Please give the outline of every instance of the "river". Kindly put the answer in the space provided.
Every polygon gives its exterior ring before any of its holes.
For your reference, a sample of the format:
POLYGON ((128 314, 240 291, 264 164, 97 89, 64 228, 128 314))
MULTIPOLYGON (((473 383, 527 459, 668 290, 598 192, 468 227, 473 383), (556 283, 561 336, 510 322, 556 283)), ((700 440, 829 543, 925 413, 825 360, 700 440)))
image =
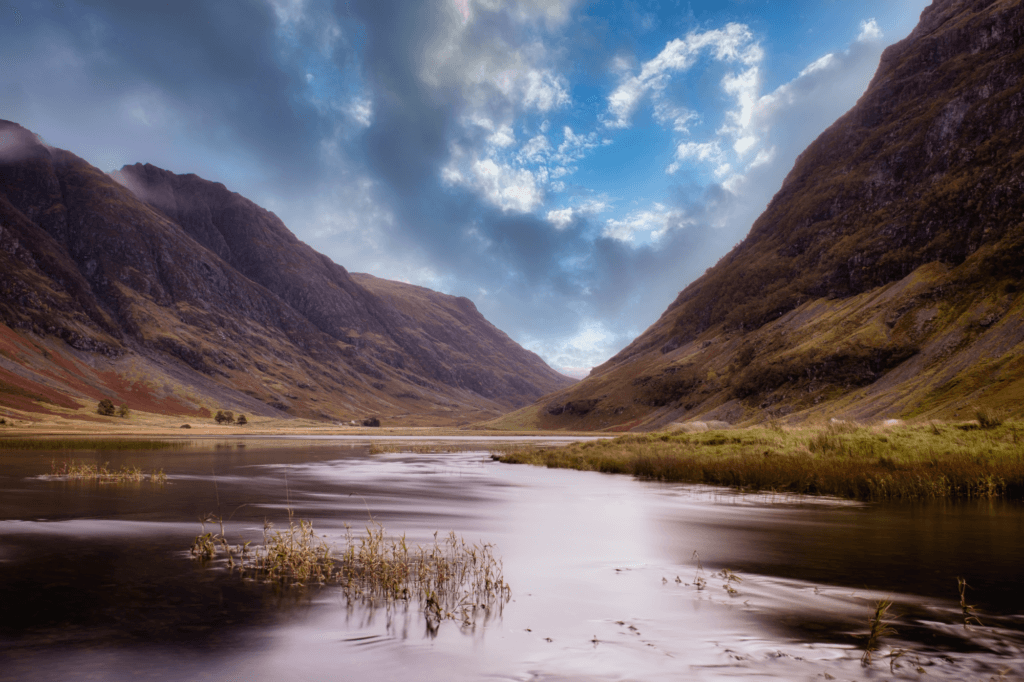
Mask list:
POLYGON ((484 442, 471 452, 370 454, 369 440, 247 438, 193 441, 186 449, 144 452, 79 452, 79 460, 165 470, 168 483, 105 484, 49 478, 50 462, 63 453, 0 450, 0 680, 513 680, 532 681, 631 680, 1020 679, 1024 672, 1024 506, 1014 503, 865 504, 819 498, 742 494, 725 490, 636 481, 627 477, 490 462, 484 442), (264 520, 287 526, 289 508, 332 543, 341 542, 346 523, 358 530, 373 522, 413 543, 430 543, 435 530, 494 545, 513 593, 503 611, 468 628, 448 620, 433 634, 416 608, 373 609, 347 602, 338 587, 284 588, 244 580, 217 563, 194 562, 187 552, 206 513, 221 515, 228 538, 261 539, 264 520), (879 599, 890 599, 893 633, 880 639, 873 663, 861 665, 869 620, 879 599), (956 578, 967 581, 966 597, 982 624, 965 627, 956 578))

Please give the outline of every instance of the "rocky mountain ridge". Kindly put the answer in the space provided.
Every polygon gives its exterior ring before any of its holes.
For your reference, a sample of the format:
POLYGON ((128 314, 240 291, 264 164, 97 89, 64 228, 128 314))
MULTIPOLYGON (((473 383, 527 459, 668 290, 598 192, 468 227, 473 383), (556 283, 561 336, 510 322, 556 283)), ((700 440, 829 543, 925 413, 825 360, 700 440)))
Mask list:
POLYGON ((44 146, 33 134, 12 122, 0 122, 0 321, 16 333, 0 351, 0 404, 29 409, 35 397, 60 392, 82 402, 113 388, 129 367, 154 397, 176 400, 185 412, 228 406, 253 413, 347 421, 371 413, 399 421, 461 422, 499 413, 571 383, 487 322, 469 301, 398 283, 369 287, 359 283, 342 267, 298 240, 275 215, 217 183, 144 165, 128 166, 109 176, 69 152, 44 146), (404 294, 432 300, 431 307, 401 305, 404 294), (454 333, 442 333, 446 325, 458 325, 454 333))
POLYGON ((745 240, 682 292, 655 324, 583 381, 546 398, 512 419, 550 427, 646 429, 695 418, 748 422, 791 414, 800 419, 837 415, 863 418, 955 415, 977 404, 1018 412, 1024 407, 1024 330, 1021 291, 1024 281, 1024 17, 1020 3, 1004 0, 935 0, 910 36, 885 50, 876 74, 861 100, 804 151, 745 240))

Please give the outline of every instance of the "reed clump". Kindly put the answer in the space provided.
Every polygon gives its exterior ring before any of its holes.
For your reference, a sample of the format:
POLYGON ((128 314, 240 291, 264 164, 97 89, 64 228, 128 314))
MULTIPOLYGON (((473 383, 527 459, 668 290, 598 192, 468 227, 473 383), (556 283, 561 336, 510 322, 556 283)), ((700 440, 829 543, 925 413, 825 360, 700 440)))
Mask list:
POLYGON ((874 653, 878 648, 879 640, 883 637, 896 634, 896 630, 892 627, 889 619, 888 610, 892 605, 892 601, 884 598, 876 603, 874 614, 869 620, 869 630, 864 652, 861 659, 862 665, 867 666, 872 663, 874 653))
POLYGON ((120 469, 112 470, 107 468, 109 463, 101 464, 78 462, 72 459, 60 462, 52 461, 50 476, 69 480, 90 481, 96 481, 102 483, 136 483, 147 481, 158 484, 166 484, 167 476, 162 470, 154 471, 149 474, 144 473, 140 468, 123 465, 120 469))
POLYGON ((831 423, 822 427, 784 430, 756 428, 690 433, 629 434, 612 440, 595 441, 554 448, 531 448, 512 453, 491 455, 497 461, 627 474, 645 479, 725 486, 745 490, 829 495, 858 500, 897 500, 993 498, 1024 499, 1024 445, 1018 437, 1016 424, 1004 423, 990 428, 969 430, 932 424, 874 428, 844 423, 831 423))
POLYGON ((392 537, 379 524, 371 523, 363 536, 357 537, 347 525, 342 550, 336 555, 329 543, 314 531, 311 522, 304 520, 295 521, 290 514, 287 529, 273 530, 272 524, 265 522, 263 544, 252 549, 249 544, 232 545, 225 539, 222 521, 211 516, 203 520, 203 533, 195 539, 191 551, 193 559, 207 560, 223 556, 230 567, 253 579, 285 586, 315 584, 340 586, 346 597, 373 606, 389 606, 398 602, 415 603, 424 615, 429 630, 435 632, 443 620, 454 620, 465 626, 473 626, 480 614, 500 613, 511 596, 511 591, 503 576, 502 563, 494 554, 491 544, 469 544, 452 532, 440 540, 435 532, 433 545, 411 547, 404 536, 392 537), (220 522, 220 533, 206 532, 206 523, 220 522))

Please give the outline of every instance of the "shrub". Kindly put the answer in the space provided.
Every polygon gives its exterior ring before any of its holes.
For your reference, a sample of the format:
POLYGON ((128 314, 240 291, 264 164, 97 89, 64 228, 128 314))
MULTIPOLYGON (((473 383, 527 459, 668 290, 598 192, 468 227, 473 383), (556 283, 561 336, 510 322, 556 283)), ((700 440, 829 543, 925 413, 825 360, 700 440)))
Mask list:
POLYGON ((6 419, 4 418, 0 418, 0 425, 6 425, 7 423, 6 419))
POLYGON ((220 424, 228 423, 229 424, 234 423, 234 415, 232 411, 226 411, 218 410, 214 418, 217 423, 220 424))
POLYGON ((380 422, 379 418, 374 416, 375 417, 369 417, 363 420, 362 425, 365 427, 380 427, 380 422))
POLYGON ((239 425, 245 425, 249 422, 244 414, 239 414, 235 422, 239 425))
POLYGON ((98 404, 97 413, 104 416, 113 416, 115 413, 115 407, 113 402, 109 399, 103 399, 98 404))
POLYGON ((126 418, 129 416, 130 412, 129 408, 126 405, 122 404, 118 410, 117 413, 119 417, 126 418))
POLYGON ((185 429, 189 429, 191 428, 190 424, 185 423, 187 424, 181 424, 180 428, 185 429))
POLYGON ((992 429, 1002 425, 1003 421, 998 415, 990 413, 987 409, 980 407, 975 410, 977 420, 981 429, 992 429))

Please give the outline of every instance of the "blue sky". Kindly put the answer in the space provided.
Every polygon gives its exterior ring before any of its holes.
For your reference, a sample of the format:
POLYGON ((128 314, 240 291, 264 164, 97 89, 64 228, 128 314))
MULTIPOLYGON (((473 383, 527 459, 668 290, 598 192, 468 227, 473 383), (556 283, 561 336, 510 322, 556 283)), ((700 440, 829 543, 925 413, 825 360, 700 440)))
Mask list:
POLYGON ((0 0, 0 117, 18 122, 56 147, 67 148, 106 171, 140 161, 218 181, 277 213, 298 237, 347 268, 470 297, 489 320, 561 371, 579 376, 611 356, 656 320, 678 293, 745 236, 804 147, 856 102, 873 75, 883 48, 910 34, 926 0, 739 0, 599 2, 564 0, 334 0, 262 0, 156 3, 121 0, 0 0))

